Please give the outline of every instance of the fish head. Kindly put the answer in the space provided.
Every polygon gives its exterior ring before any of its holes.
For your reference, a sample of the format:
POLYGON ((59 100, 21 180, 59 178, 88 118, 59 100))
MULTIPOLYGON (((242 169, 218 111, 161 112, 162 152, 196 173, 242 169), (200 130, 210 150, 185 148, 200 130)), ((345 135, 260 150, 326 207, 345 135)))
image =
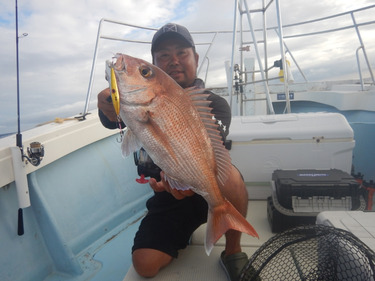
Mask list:
POLYGON ((115 57, 116 61, 111 63, 107 62, 114 70, 118 87, 120 94, 120 100, 122 104, 135 106, 148 105, 161 93, 161 89, 165 89, 162 84, 166 74, 161 69, 141 59, 136 58, 123 54, 117 54, 115 57))

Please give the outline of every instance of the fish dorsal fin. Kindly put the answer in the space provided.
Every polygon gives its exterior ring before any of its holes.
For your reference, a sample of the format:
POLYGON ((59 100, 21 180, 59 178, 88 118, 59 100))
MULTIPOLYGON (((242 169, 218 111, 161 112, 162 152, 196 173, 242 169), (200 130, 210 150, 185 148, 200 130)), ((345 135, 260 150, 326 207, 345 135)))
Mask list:
POLYGON ((197 110, 210 138, 213 148, 217 165, 217 178, 220 185, 224 185, 228 177, 230 169, 231 163, 231 159, 228 151, 223 144, 222 137, 219 130, 219 126, 216 121, 214 114, 211 114, 212 108, 208 106, 212 103, 208 98, 210 94, 206 89, 187 88, 186 90, 189 95, 191 100, 193 104, 197 110))

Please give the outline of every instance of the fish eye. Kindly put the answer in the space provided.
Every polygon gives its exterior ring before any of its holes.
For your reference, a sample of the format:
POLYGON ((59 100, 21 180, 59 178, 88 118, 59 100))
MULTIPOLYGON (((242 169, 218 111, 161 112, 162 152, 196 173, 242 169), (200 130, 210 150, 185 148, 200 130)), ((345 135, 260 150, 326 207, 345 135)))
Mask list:
POLYGON ((140 73, 143 77, 148 78, 152 76, 152 69, 149 67, 144 65, 143 67, 142 65, 139 69, 140 73))

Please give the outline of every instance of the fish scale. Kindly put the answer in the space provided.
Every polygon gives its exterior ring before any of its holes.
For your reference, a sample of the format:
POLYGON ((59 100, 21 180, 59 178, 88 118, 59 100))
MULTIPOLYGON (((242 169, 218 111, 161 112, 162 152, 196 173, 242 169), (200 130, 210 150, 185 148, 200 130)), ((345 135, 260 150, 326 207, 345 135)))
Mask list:
MULTIPOLYGON (((177 104, 186 104, 186 95, 180 95, 170 102, 169 98, 164 99, 161 107, 166 107, 169 109, 164 111, 156 123, 168 138, 171 147, 169 151, 171 154, 175 155, 180 152, 187 152, 193 157, 179 157, 177 160, 176 157, 162 158, 166 160, 170 158, 176 161, 167 162, 167 166, 169 166, 172 171, 171 177, 176 178, 175 174, 181 174, 182 166, 184 169, 185 177, 190 178, 195 177, 197 173, 196 167, 202 167, 202 161, 207 162, 207 160, 200 158, 205 157, 209 159, 213 162, 213 152, 209 144, 210 140, 202 134, 197 134, 197 130, 205 130, 201 123, 196 122, 192 122, 193 118, 181 118, 181 116, 190 116, 184 112, 192 109, 185 106, 178 107, 174 106, 167 106, 170 104, 176 104, 176 99, 180 98, 177 104), (176 122, 176 120, 184 121, 182 122, 176 122), (205 152, 201 150, 206 150, 205 152)), ((158 140, 159 133, 156 135, 152 135, 149 142, 158 140)))
POLYGON ((220 134, 207 100, 208 94, 204 94, 204 90, 191 88, 183 89, 169 76, 159 68, 142 60, 118 53, 116 64, 108 62, 108 69, 114 70, 120 98, 120 115, 127 127, 122 146, 123 153, 127 155, 143 147, 157 165, 163 170, 166 180, 172 188, 184 190, 191 189, 202 196, 208 202, 207 229, 205 243, 205 248, 208 256, 216 242, 227 230, 232 229, 258 237, 257 233, 246 220, 221 193, 219 186, 224 185, 228 177, 232 166, 228 150, 223 146, 220 134))

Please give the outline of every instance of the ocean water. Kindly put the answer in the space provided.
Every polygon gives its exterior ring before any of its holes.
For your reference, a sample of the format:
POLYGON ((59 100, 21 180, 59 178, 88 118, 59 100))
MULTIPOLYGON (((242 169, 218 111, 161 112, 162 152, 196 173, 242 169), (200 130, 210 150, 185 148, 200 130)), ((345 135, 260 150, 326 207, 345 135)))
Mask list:
POLYGON ((17 133, 13 132, 12 132, 10 133, 0 134, 0 138, 3 138, 17 133))

